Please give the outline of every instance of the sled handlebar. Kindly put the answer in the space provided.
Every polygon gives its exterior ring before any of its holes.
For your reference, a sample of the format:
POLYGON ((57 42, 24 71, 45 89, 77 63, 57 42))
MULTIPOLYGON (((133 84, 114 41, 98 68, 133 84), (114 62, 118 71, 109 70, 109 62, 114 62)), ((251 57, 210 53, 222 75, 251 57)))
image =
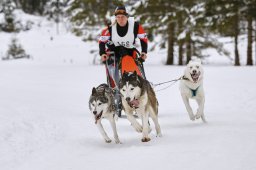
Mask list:
POLYGON ((114 63, 114 60, 110 58, 109 58, 101 63, 105 64, 110 65, 114 63))
POLYGON ((139 56, 138 61, 142 63, 146 61, 142 58, 140 57, 139 56))

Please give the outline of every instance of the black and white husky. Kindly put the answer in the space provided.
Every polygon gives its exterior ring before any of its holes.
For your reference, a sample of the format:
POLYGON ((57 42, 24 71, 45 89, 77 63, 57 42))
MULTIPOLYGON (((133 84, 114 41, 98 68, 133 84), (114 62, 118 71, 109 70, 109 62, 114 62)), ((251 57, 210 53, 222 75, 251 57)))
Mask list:
POLYGON ((106 143, 110 143, 111 141, 104 129, 101 122, 102 118, 105 118, 109 120, 111 124, 112 129, 114 134, 115 141, 116 143, 120 143, 120 141, 117 133, 115 119, 116 115, 115 114, 116 110, 114 101, 114 97, 112 89, 106 84, 102 84, 97 87, 98 88, 93 88, 92 91, 92 93, 89 100, 89 108, 92 113, 93 113, 95 120, 95 124, 96 124, 106 143))
POLYGON ((191 120, 193 120, 201 118, 203 122, 206 122, 204 114, 204 109, 205 97, 203 85, 203 72, 204 74, 203 68, 201 63, 201 59, 195 58, 190 61, 187 65, 184 72, 184 77, 185 78, 180 81, 180 89, 181 95, 187 111, 191 120), (189 103, 190 98, 196 100, 198 105, 197 113, 194 115, 191 107, 189 103))
POLYGON ((162 136, 160 126, 158 120, 158 102, 155 93, 152 88, 149 82, 141 77, 137 75, 136 71, 132 72, 134 73, 130 73, 124 72, 121 79, 119 83, 119 88, 122 98, 122 102, 123 108, 127 116, 127 118, 131 123, 137 132, 142 132, 142 142, 146 142, 150 141, 149 134, 151 130, 149 124, 149 117, 151 117, 155 125, 156 133, 157 131, 157 136, 161 137, 162 136), (135 111, 142 120, 142 125, 134 118, 133 114, 135 111))

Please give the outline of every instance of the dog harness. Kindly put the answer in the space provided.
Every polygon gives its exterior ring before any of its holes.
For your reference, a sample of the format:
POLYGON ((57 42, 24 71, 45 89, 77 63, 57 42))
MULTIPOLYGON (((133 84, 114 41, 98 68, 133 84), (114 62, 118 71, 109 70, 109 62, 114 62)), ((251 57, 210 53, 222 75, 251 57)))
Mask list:
POLYGON ((192 89, 188 87, 191 91, 192 93, 192 97, 195 97, 197 94, 197 92, 200 86, 199 85, 196 89, 192 89))

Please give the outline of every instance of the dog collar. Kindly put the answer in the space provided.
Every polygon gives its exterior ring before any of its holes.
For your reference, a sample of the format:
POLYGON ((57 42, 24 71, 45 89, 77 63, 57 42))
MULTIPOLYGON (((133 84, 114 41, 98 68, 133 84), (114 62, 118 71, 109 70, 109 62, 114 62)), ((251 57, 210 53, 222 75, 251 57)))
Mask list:
POLYGON ((190 80, 186 77, 185 76, 185 75, 181 77, 181 80, 188 80, 188 81, 190 80))

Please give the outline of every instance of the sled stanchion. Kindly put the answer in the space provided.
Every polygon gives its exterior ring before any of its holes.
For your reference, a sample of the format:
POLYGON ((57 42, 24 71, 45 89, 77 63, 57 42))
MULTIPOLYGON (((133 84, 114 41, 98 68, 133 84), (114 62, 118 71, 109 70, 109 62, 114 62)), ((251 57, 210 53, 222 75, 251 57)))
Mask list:
MULTIPOLYGON (((141 71, 144 78, 145 79, 147 79, 146 76, 143 63, 146 61, 140 57, 138 57, 136 58, 137 62, 135 63, 137 63, 139 68, 141 71)), ((134 49, 139 56, 141 56, 141 54, 135 47, 134 49)))
POLYGON ((118 81, 120 77, 119 71, 118 69, 118 65, 117 61, 115 57, 115 53, 113 52, 108 52, 108 54, 109 58, 105 61, 105 65, 107 76, 107 80, 108 84, 111 88, 113 92, 115 100, 116 114, 119 116, 117 117, 121 117, 122 106, 120 93, 118 87, 118 81))

